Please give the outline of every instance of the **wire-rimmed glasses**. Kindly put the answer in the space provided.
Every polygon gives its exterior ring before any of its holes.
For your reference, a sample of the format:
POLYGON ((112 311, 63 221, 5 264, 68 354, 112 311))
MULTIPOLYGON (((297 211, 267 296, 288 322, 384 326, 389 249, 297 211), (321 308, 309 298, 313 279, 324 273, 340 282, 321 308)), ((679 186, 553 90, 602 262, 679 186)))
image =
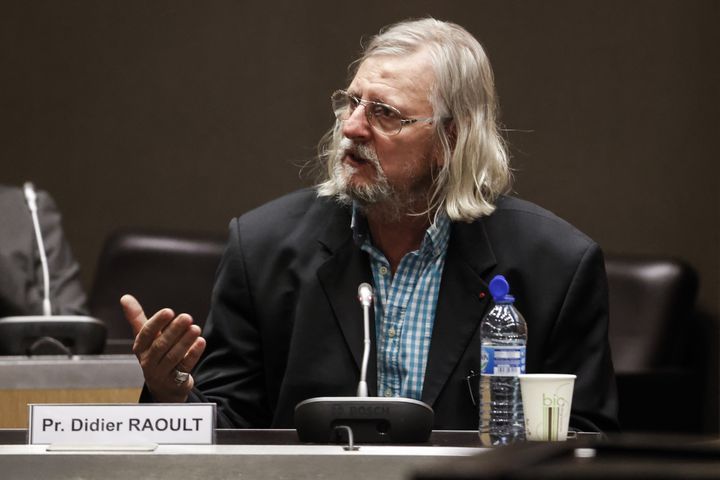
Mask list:
POLYGON ((421 122, 430 123, 434 120, 432 117, 424 118, 410 118, 404 117, 397 108, 380 102, 364 100, 344 90, 336 90, 331 97, 332 109, 337 119, 341 121, 347 120, 358 107, 363 106, 365 110, 365 116, 369 124, 378 131, 387 135, 398 135, 404 126, 421 122))

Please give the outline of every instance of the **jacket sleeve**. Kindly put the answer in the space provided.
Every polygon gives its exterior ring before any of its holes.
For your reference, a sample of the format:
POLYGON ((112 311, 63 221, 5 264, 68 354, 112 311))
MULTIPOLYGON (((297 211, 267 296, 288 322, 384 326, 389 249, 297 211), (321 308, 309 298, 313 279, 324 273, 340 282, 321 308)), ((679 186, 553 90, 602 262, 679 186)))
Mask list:
POLYGON ((546 352, 545 371, 573 373, 577 375, 572 405, 571 428, 582 431, 614 431, 618 430, 617 415, 617 397, 614 373, 608 339, 608 290, 603 255, 597 244, 592 243, 584 253, 572 278, 550 338, 546 352))
POLYGON ((190 397, 190 401, 215 402, 218 409, 218 428, 266 428, 270 426, 272 415, 267 398, 260 330, 254 304, 253 293, 249 284, 240 234, 239 220, 235 219, 230 224, 229 241, 219 267, 212 295, 211 310, 203 334, 207 342, 206 352, 194 371, 195 387, 190 397))

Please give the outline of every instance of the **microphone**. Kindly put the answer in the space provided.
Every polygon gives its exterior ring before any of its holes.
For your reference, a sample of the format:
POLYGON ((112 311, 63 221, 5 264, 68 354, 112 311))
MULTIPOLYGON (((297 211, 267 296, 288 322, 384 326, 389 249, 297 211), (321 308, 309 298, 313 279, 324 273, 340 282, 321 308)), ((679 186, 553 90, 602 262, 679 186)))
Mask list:
POLYGON ((37 196, 32 182, 26 182, 23 186, 24 193, 31 215, 36 241, 37 242, 43 277, 44 294, 43 297, 43 314, 47 316, 51 316, 50 288, 49 271, 46 253, 43 239, 39 223, 37 204, 36 200, 37 196))
POLYGON ((367 377, 367 366, 369 358, 371 342, 370 338, 369 317, 369 307, 371 306, 373 298, 373 288, 367 283, 361 283, 358 288, 358 298, 363 308, 364 342, 364 346, 360 380, 358 385, 357 396, 360 397, 368 397, 368 391, 366 379, 367 377))
POLYGON ((363 307, 367 307, 371 306, 373 299, 373 289, 369 284, 364 282, 359 285, 358 290, 358 299, 363 307))
POLYGON ((341 440, 340 431, 345 431, 351 450, 354 441, 366 443, 418 443, 428 441, 434 420, 434 412, 430 406, 418 400, 396 397, 369 397, 366 377, 371 344, 369 321, 369 310, 373 300, 373 288, 367 283, 361 283, 358 288, 358 298, 363 310, 364 345, 360 376, 356 397, 317 397, 301 401, 295 408, 295 424, 299 439, 304 442, 323 443, 336 443, 341 440))
POLYGON ((38 216, 37 195, 32 182, 26 182, 23 186, 23 191, 31 217, 41 265, 43 288, 42 315, 23 315, 0 318, 0 354, 8 355, 59 354, 94 354, 101 353, 104 347, 107 329, 103 321, 88 316, 76 315, 52 315, 52 309, 50 291, 50 275, 45 246, 38 216))

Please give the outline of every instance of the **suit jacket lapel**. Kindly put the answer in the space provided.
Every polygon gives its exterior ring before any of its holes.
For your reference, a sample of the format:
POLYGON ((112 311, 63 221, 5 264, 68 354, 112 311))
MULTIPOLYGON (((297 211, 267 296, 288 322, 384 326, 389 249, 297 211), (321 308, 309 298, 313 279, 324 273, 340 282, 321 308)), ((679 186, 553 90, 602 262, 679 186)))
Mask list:
POLYGON ((480 345, 469 345, 489 303, 489 295, 486 282, 481 275, 495 265, 496 261, 481 220, 471 224, 453 223, 441 284, 427 364, 422 396, 422 400, 430 405, 434 403, 467 348, 480 348, 480 345))
MULTIPOLYGON (((363 282, 373 284, 369 261, 366 254, 356 247, 352 238, 349 214, 343 210, 337 210, 338 214, 329 220, 327 227, 321 235, 319 241, 329 258, 318 268, 317 276, 331 306, 348 347, 358 367, 358 381, 363 351, 363 314, 356 294, 359 284, 363 282)), ((377 388, 374 312, 371 307, 370 327, 372 343, 367 374, 369 395, 375 395, 377 388)))

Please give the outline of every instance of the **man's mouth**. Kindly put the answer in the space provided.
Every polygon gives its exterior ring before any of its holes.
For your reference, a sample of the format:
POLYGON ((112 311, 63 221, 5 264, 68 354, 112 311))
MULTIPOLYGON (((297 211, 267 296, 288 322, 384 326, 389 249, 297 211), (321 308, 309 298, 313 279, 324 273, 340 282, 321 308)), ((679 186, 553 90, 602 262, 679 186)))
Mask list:
POLYGON ((352 150, 346 150, 345 155, 345 159, 349 161, 353 166, 359 166, 365 164, 369 162, 368 160, 362 157, 356 152, 352 150))

